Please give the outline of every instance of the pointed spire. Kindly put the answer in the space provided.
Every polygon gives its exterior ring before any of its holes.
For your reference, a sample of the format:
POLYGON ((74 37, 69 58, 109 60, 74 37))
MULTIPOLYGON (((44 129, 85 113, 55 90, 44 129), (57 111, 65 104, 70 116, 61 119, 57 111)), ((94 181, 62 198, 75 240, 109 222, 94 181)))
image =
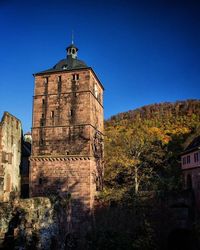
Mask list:
POLYGON ((77 57, 77 53, 78 49, 74 44, 74 33, 72 29, 71 38, 71 45, 70 45, 66 48, 67 52, 67 58, 71 58, 76 59, 77 57))
POLYGON ((74 33, 72 29, 71 38, 71 43, 74 44, 74 33))

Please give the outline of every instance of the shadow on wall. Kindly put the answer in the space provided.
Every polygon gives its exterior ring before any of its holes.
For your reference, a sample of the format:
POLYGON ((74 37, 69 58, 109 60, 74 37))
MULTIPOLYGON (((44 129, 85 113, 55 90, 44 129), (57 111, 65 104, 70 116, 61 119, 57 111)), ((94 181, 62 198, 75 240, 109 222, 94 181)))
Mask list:
POLYGON ((72 200, 68 193, 66 197, 58 195, 50 195, 49 198, 43 197, 38 197, 30 199, 18 200, 14 200, 12 204, 6 204, 10 207, 4 211, 4 217, 9 219, 6 233, 4 239, 4 246, 0 249, 9 250, 19 249, 36 250, 60 250, 58 249, 70 250, 129 250, 198 250, 198 241, 191 230, 187 229, 179 229, 173 230, 167 237, 167 233, 176 223, 176 215, 174 215, 174 208, 170 208, 164 203, 157 199, 153 199, 147 196, 138 198, 130 202, 124 201, 126 203, 98 203, 95 213, 95 220, 92 229, 89 225, 89 217, 81 200, 72 200), (75 223, 83 234, 72 231, 72 223, 75 223), (74 202, 74 208, 69 204, 74 202), (5 215, 6 211, 10 214, 5 215), (74 209, 74 215, 71 209, 74 209))
MULTIPOLYGON (((67 250, 74 249, 82 249, 77 245, 80 245, 80 234, 74 233, 72 230, 73 223, 79 226, 82 231, 87 224, 84 222, 88 222, 88 212, 80 199, 76 199, 71 202, 71 195, 67 192, 60 193, 60 187, 62 190, 62 185, 65 185, 65 182, 57 180, 56 181, 48 182, 48 187, 43 197, 36 197, 28 199, 15 199, 8 203, 0 204, 0 225, 4 225, 4 229, 1 226, 0 231, 5 230, 3 243, 0 245, 0 249, 5 250, 23 249, 26 250, 56 250, 63 249, 67 250), (53 189, 59 186, 58 190, 53 189), (54 190, 54 193, 49 191, 54 190)), ((78 183, 77 181, 72 188, 74 188, 78 183)))

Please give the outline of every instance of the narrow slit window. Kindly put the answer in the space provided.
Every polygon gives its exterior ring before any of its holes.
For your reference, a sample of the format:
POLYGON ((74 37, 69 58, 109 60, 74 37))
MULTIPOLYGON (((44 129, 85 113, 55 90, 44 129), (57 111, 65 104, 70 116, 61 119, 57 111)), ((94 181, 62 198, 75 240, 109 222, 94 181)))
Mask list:
POLYGON ((70 112, 71 117, 74 116, 74 111, 73 108, 70 112))
POLYGON ((48 77, 45 77, 44 79, 44 83, 47 84, 48 82, 48 77))
POLYGON ((42 99, 42 103, 44 106, 45 102, 45 99, 42 99))
POLYGON ((51 111, 51 118, 54 118, 54 111, 51 111))
POLYGON ((44 141, 41 137, 40 141, 40 145, 43 146, 44 145, 44 141))
POLYGON ((58 76, 58 93, 62 92, 61 91, 61 76, 58 76))
POLYGON ((194 162, 198 162, 199 158, 198 160, 198 153, 194 153, 194 162))
POLYGON ((187 156, 187 163, 190 163, 190 156, 187 156))
POLYGON ((42 185, 43 180, 42 179, 40 176, 39 181, 39 185, 42 185))

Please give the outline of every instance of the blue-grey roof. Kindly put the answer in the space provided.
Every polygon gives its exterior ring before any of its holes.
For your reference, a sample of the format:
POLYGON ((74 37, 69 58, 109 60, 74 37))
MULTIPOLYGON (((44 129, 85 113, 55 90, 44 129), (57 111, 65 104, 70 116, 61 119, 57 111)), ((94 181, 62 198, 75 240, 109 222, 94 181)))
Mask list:
POLYGON ((88 68, 88 67, 85 62, 81 61, 82 60, 75 59, 70 56, 65 59, 60 60, 54 67, 37 73, 36 72, 36 76, 37 74, 48 73, 59 71, 66 70, 70 70, 77 69, 88 68))
POLYGON ((190 151, 198 149, 200 146, 200 136, 197 136, 197 137, 193 139, 193 141, 189 144, 185 150, 186 151, 190 151))

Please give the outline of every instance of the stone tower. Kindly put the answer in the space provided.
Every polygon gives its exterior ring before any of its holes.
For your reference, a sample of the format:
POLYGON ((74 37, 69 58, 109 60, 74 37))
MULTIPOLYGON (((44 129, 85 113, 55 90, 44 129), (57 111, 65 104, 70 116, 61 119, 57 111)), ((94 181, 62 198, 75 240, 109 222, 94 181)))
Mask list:
POLYGON ((83 210, 90 212, 93 206, 96 191, 102 187, 103 159, 103 86, 92 68, 87 66, 84 62, 77 59, 77 53, 78 49, 73 43, 66 49, 67 53, 66 58, 58 62, 53 68, 34 74, 35 82, 33 109, 32 140, 32 147, 30 175, 30 196, 47 196, 51 194, 57 194, 64 195, 69 192, 72 194, 72 217, 83 210))

